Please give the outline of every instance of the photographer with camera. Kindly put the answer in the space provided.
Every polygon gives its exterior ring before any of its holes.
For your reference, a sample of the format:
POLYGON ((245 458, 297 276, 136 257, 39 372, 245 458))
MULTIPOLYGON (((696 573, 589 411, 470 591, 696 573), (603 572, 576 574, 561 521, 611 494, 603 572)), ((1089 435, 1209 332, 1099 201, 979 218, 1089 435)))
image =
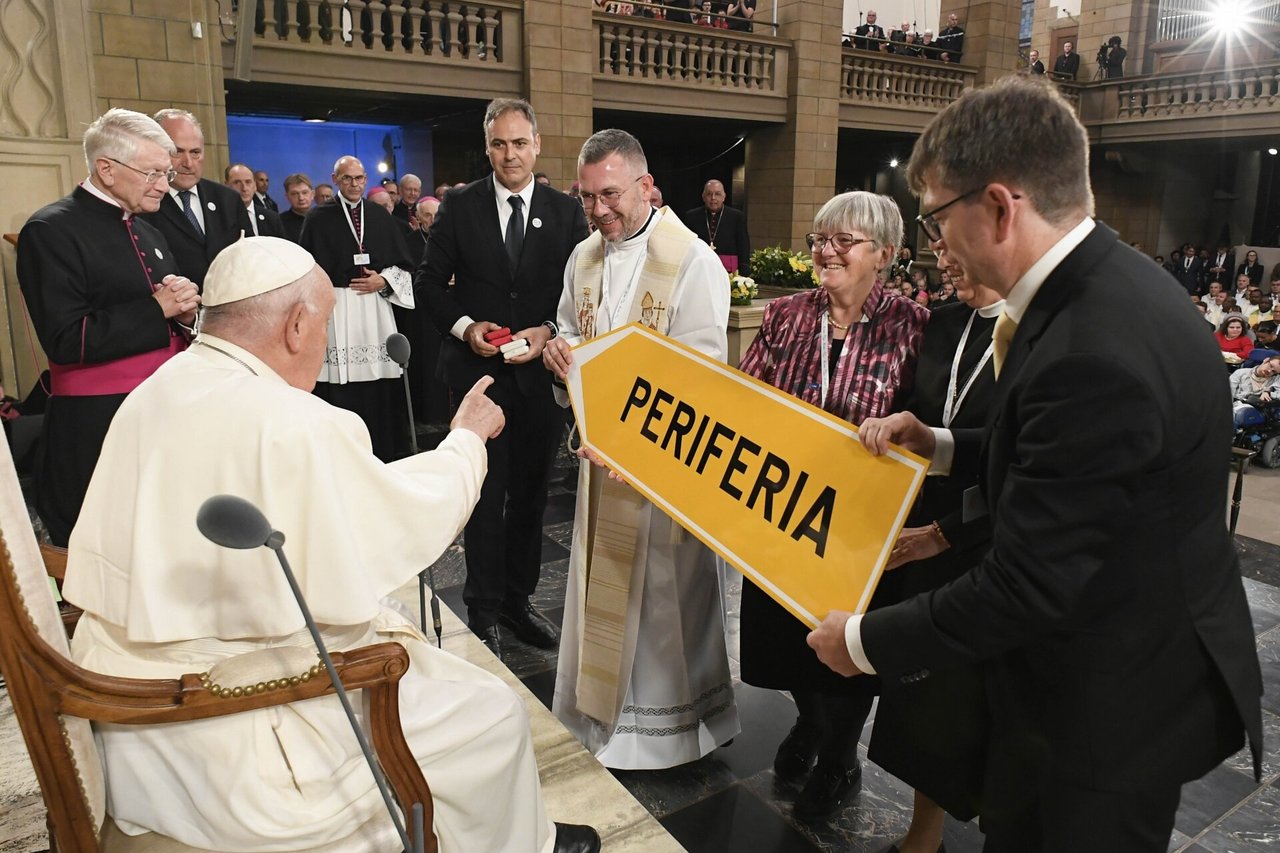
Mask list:
POLYGON ((1100 75, 1106 79, 1118 79, 1124 77, 1123 62, 1128 53, 1122 46, 1122 38, 1117 35, 1111 37, 1106 43, 1100 46, 1096 59, 1100 75))

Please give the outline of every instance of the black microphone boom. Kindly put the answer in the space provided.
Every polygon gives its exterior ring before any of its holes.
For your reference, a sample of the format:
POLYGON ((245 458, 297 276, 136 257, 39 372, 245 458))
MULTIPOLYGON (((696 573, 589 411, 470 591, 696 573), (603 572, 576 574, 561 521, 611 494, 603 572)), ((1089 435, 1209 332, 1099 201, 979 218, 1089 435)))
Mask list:
POLYGON ((267 519, 255 505, 245 499, 229 495, 219 495, 207 499, 198 510, 196 522, 201 533, 215 544, 232 549, 245 550, 266 545, 274 551, 361 749, 406 852, 422 853, 425 844, 421 804, 414 804, 415 836, 412 844, 401 820, 385 778, 364 733, 355 716, 348 697, 283 550, 284 534, 273 529, 267 519))
MULTIPOLYGON (((386 344, 388 355, 401 366, 404 384, 412 454, 417 455, 419 451, 411 399, 410 384, 407 369, 411 354, 411 346, 407 337, 397 331, 387 337, 386 344)), ((442 624, 439 599, 436 589, 433 566, 425 570, 431 591, 430 606, 438 648, 442 648, 442 624)), ((420 571, 419 582, 420 616, 425 633, 424 580, 420 571)))

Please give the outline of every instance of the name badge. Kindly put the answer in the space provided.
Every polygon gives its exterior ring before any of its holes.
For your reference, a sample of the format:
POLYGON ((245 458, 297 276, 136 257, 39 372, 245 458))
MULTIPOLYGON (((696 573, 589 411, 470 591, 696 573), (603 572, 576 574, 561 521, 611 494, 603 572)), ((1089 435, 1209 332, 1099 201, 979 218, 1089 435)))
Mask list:
POLYGON ((367 253, 358 253, 353 255, 353 264, 357 266, 364 266, 370 264, 370 255, 367 253))

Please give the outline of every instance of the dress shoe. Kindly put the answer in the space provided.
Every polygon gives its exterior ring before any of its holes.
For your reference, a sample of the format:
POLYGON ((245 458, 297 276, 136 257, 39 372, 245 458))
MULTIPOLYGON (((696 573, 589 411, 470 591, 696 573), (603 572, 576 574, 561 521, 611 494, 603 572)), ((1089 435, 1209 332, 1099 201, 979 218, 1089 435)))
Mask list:
POLYGON ((601 848, 601 840, 595 829, 585 825, 565 824, 556 822, 555 827, 556 831, 554 853, 597 853, 601 848))
POLYGON ((517 638, 526 643, 539 648, 552 649, 558 646, 559 635, 554 625, 530 604, 526 604, 517 610, 503 610, 499 615, 499 623, 513 632, 517 638))
POLYGON ((774 772, 777 780, 788 783, 798 781, 810 771, 816 758, 818 747, 818 735, 798 720, 779 746, 774 759, 774 772))
POLYGON ((841 808, 847 799, 860 790, 862 770, 859 762, 852 770, 846 770, 841 766, 819 763, 795 801, 793 812, 797 818, 808 821, 825 819, 841 808))
POLYGON ((501 662, 503 659, 501 648, 501 634, 497 624, 492 624, 484 627, 479 627, 471 626, 471 630, 494 655, 501 662))

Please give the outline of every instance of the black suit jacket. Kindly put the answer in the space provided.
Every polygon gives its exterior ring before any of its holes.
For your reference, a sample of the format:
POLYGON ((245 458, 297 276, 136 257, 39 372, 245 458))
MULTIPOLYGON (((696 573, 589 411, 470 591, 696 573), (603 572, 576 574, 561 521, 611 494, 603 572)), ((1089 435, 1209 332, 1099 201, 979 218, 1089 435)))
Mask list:
POLYGON ((1173 274, 1182 286, 1189 292, 1194 292, 1201 288, 1204 266, 1203 262, 1197 257, 1193 257, 1189 266, 1187 265, 1186 258, 1181 259, 1174 267, 1173 274))
POLYGON ((1035 75, 1041 75, 1045 74, 1045 67, 1042 61, 1038 60, 1030 65, 1030 72, 1035 75))
POLYGON ((1059 55, 1055 60, 1053 72, 1054 71, 1055 76, 1059 76, 1067 79, 1074 80, 1078 74, 1080 62, 1079 54, 1074 52, 1069 55, 1059 55))
MULTIPOLYGON (((278 213, 265 206, 255 196, 252 201, 253 211, 249 214, 257 223, 257 236, 267 236, 281 238, 285 238, 284 228, 278 213)), ((245 236, 253 236, 253 231, 248 231, 245 236)))
POLYGON ((219 252, 240 238, 242 233, 253 235, 247 211, 238 194, 224 185, 202 178, 196 186, 202 212, 205 233, 202 238, 185 215, 179 202, 168 194, 162 199, 160 209, 155 213, 140 215, 160 231, 174 254, 180 274, 185 276, 198 285, 202 284, 209 265, 219 252))
MULTIPOLYGON (((745 214, 741 211, 726 205, 722 209, 720 220, 715 231, 715 253, 720 254, 733 254, 738 257, 739 269, 743 275, 749 275, 751 250, 745 214)), ((710 243, 707 212, 705 206, 700 206, 686 212, 680 219, 705 243, 710 243)))
POLYGON ((1175 285, 1101 223, 1048 277, 1019 324, 995 389, 985 431, 957 432, 957 458, 978 459, 993 524, 992 550, 976 568, 938 591, 866 615, 860 630, 867 656, 882 677, 918 681, 933 668, 984 660, 992 693, 993 733, 1012 728, 1025 733, 1039 778, 988 778, 999 799, 1053 779, 1089 789, 1135 791, 1197 779, 1239 748, 1247 729, 1259 770, 1261 679, 1251 621, 1232 541, 1225 527, 1226 484, 1222 463, 1232 435, 1229 395, 1216 346, 1175 285))
POLYGON ((528 211, 522 253, 515 275, 511 274, 498 217, 493 179, 491 174, 464 187, 448 191, 429 233, 425 257, 416 274, 415 293, 443 338, 439 368, 446 382, 456 389, 469 389, 482 375, 513 376, 524 395, 550 391, 551 373, 537 360, 520 365, 506 365, 500 356, 482 358, 449 332, 464 314, 476 321, 490 321, 516 332, 555 319, 566 263, 573 248, 587 236, 586 220, 579 201, 541 185, 535 186, 528 211))

